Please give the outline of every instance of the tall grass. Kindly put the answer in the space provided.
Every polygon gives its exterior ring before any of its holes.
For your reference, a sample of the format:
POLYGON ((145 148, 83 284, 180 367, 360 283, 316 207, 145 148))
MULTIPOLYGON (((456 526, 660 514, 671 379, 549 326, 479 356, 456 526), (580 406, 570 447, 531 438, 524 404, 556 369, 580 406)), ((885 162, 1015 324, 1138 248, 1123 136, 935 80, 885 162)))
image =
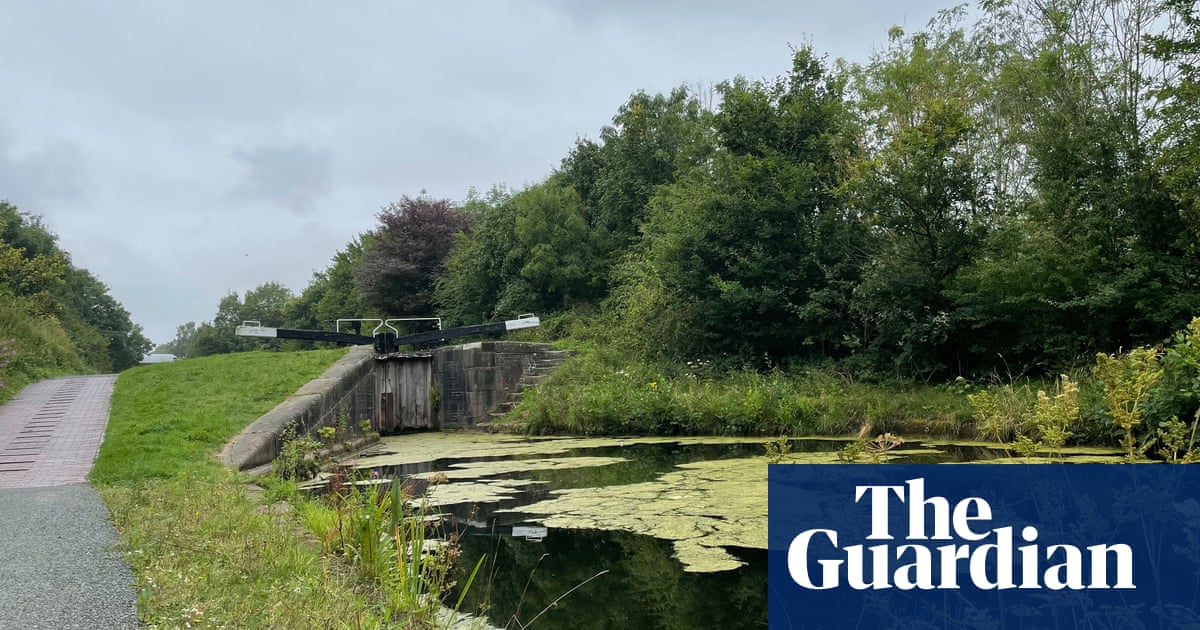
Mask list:
POLYGON ((168 479, 144 480, 100 487, 120 535, 122 546, 135 573, 139 619, 146 628, 230 628, 249 629, 290 628, 377 628, 385 625, 374 595, 374 586, 322 553, 321 544, 289 513, 274 513, 250 498, 235 472, 219 469, 188 472, 168 479))
MULTIPOLYGON (((331 479, 329 495, 322 500, 316 499, 301 503, 305 521, 324 543, 326 551, 347 558, 363 577, 374 581, 380 588, 383 616, 386 621, 416 628, 432 627, 442 624, 449 625, 453 619, 442 606, 442 599, 455 585, 451 575, 460 552, 456 533, 446 534, 440 516, 428 514, 424 501, 416 501, 396 477, 388 485, 343 483, 345 471, 336 471, 331 479)), ((483 562, 482 557, 464 584, 455 609, 456 613, 483 562)))
POLYGON ((854 432, 868 422, 878 431, 899 431, 957 435, 969 423, 970 407, 962 396, 944 388, 914 383, 872 384, 844 379, 830 370, 814 369, 721 372, 700 364, 673 366, 631 361, 618 352, 594 346, 584 348, 525 396, 511 417, 535 433, 564 432, 586 434, 839 435, 854 432))

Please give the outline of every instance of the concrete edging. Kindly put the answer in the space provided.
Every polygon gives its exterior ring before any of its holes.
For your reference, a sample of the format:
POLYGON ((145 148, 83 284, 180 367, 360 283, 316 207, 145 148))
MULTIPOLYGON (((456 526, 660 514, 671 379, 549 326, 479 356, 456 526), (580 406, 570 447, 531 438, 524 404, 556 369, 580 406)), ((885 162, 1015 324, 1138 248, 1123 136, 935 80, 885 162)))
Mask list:
POLYGON ((220 450, 219 459, 224 465, 243 470, 270 463, 278 455, 281 444, 281 435, 294 423, 298 434, 314 434, 319 427, 334 424, 339 411, 352 404, 357 388, 365 378, 373 380, 372 370, 375 356, 373 346, 355 346, 320 376, 299 388, 297 392, 239 432, 220 450))

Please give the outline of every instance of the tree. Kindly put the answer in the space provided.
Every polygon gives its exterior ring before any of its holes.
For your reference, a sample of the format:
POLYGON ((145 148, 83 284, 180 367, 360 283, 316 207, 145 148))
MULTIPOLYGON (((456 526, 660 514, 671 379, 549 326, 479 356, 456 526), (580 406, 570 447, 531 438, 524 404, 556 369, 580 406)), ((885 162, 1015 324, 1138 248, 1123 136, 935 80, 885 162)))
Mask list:
POLYGON ((552 177, 514 194, 498 189, 485 199, 473 198, 466 206, 477 229, 459 238, 445 266, 445 275, 438 279, 436 296, 450 320, 459 323, 470 323, 526 312, 546 313, 578 302, 598 300, 602 295, 607 279, 596 271, 601 265, 597 255, 593 232, 587 225, 581 200, 573 188, 561 186, 558 177, 552 177))
POLYGON ((470 231, 471 219, 446 200, 404 197, 383 209, 378 215, 380 224, 366 247, 361 264, 355 269, 354 276, 368 306, 391 315, 424 315, 432 312, 432 297, 434 286, 458 234, 470 231))
POLYGON ((962 369, 965 358, 959 354, 963 331, 947 289, 961 269, 971 262, 988 227, 990 209, 986 175, 977 162, 974 111, 982 78, 975 64, 977 44, 952 22, 909 37, 893 28, 891 45, 855 74, 858 104, 866 123, 865 154, 850 163, 851 176, 842 189, 873 229, 872 253, 854 300, 870 334, 869 346, 876 361, 914 374, 962 369))
POLYGON ((268 281, 245 293, 244 300, 235 292, 230 292, 220 300, 217 312, 212 321, 203 323, 195 329, 187 356, 195 357, 255 350, 279 350, 287 347, 283 341, 276 339, 266 340, 238 337, 235 329, 245 321, 259 321, 265 326, 280 326, 284 323, 284 313, 293 298, 291 291, 280 283, 268 281))
POLYGON ((520 251, 522 264, 518 273, 537 297, 522 310, 543 312, 557 309, 573 301, 596 298, 603 289, 605 278, 595 276, 593 270, 597 263, 591 234, 584 219, 582 204, 578 194, 571 188, 563 188, 551 179, 523 190, 510 200, 515 210, 515 235, 520 251))
POLYGON ((835 194, 839 159, 853 150, 853 120, 843 98, 843 80, 827 73, 821 61, 806 48, 795 52, 792 73, 771 83, 736 80, 719 87, 723 103, 712 119, 719 146, 709 167, 694 169, 673 184, 661 187, 652 199, 641 248, 621 270, 622 284, 611 304, 637 331, 626 336, 649 340, 651 353, 685 358, 731 354, 762 365, 762 360, 844 353, 853 329, 848 312, 849 296, 860 265, 853 259, 861 249, 862 228, 845 214, 835 194))
POLYGON ((959 301, 980 341, 979 354, 1005 353, 1007 361, 1053 368, 1092 352, 1157 342, 1187 322, 1200 296, 1195 282, 1200 266, 1179 210, 1155 168, 1151 129, 1157 105, 1151 97, 1152 80, 1165 69, 1144 53, 1143 38, 1155 30, 1162 8, 1158 1, 1025 0, 989 3, 987 19, 997 48, 1006 51, 994 82, 997 99, 1003 102, 1009 139, 1024 161, 1027 187, 1009 197, 979 265, 963 274, 959 301))
POLYGON ((646 206, 658 186, 669 183, 706 159, 712 150, 711 132, 706 120, 707 113, 696 96, 684 87, 678 87, 669 94, 650 95, 640 91, 631 96, 600 134, 601 144, 581 140, 564 161, 559 173, 561 184, 575 189, 583 203, 588 224, 597 234, 597 241, 605 254, 620 254, 639 237, 639 229, 645 218, 646 206))
POLYGON ((154 353, 159 353, 172 354, 178 357, 185 357, 189 355, 197 332, 197 326, 194 321, 190 321, 177 326, 176 335, 171 341, 161 344, 154 349, 154 353))
POLYGON ((364 318, 379 315, 368 310, 364 303, 364 298, 355 281, 354 272, 361 263, 369 235, 363 234, 348 243, 346 247, 335 254, 329 266, 323 271, 314 273, 311 281, 302 294, 287 304, 284 309, 284 319, 288 326, 309 329, 332 329, 337 319, 346 318, 364 318))
POLYGON ((512 195, 507 189, 496 187, 484 195, 472 194, 462 208, 472 219, 473 231, 459 235, 445 264, 445 273, 436 280, 435 299, 448 322, 454 324, 468 324, 489 321, 500 315, 507 314, 510 308, 521 308, 520 299, 512 299, 516 292, 508 290, 522 266, 521 253, 517 245, 515 207, 509 202, 512 195))
POLYGON ((1178 22, 1180 29, 1173 33, 1160 33, 1150 37, 1150 54, 1178 73, 1164 78, 1157 83, 1156 99, 1159 106, 1157 118, 1161 125, 1155 136, 1156 143, 1161 147, 1160 170, 1171 194, 1180 203, 1180 211, 1194 241, 1200 241, 1200 114, 1200 30, 1200 15, 1194 2, 1186 0, 1166 0, 1163 5, 1178 22))
MULTIPOLYGON (((14 307, 7 314, 36 322, 49 332, 38 340, 32 338, 18 339, 18 345, 26 352, 35 344, 45 348, 58 347, 57 339, 60 335, 70 343, 69 356, 60 355, 49 361, 63 370, 76 370, 80 362, 91 370, 106 372, 124 369, 138 363, 151 344, 142 334, 141 328, 131 321, 129 313, 110 295, 109 288, 87 271, 72 265, 69 255, 57 246, 57 237, 46 228, 39 218, 22 212, 8 202, 0 202, 0 298, 14 307)), ((24 324, 14 325, 13 329, 27 330, 24 324)), ((52 368, 49 373, 59 373, 52 368)))

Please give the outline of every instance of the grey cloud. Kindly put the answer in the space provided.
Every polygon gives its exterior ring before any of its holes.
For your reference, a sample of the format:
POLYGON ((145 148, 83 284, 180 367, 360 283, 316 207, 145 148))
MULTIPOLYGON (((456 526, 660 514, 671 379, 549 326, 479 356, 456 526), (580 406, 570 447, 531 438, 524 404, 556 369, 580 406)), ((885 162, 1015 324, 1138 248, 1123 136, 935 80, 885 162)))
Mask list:
POLYGON ((49 201, 77 199, 87 188, 87 180, 83 157, 78 147, 73 143, 64 139, 52 136, 44 138, 36 150, 25 152, 19 152, 4 129, 0 129, 0 195, 29 210, 36 212, 49 201))
POLYGON ((299 145, 287 146, 264 146, 247 149, 236 149, 232 156, 240 162, 246 170, 245 178, 230 192, 232 197, 239 200, 266 202, 276 204, 297 215, 308 214, 314 209, 318 201, 330 191, 332 184, 332 156, 329 150, 299 145))
POLYGON ((426 188, 433 195, 460 200, 471 186, 484 191, 496 182, 517 186, 546 177, 580 136, 594 137, 633 91, 663 92, 681 84, 710 84, 737 76, 772 77, 788 71, 788 45, 810 41, 818 51, 862 61, 893 23, 918 26, 950 2, 880 0, 816 3, 787 0, 601 0, 464 0, 454 3, 381 0, 276 3, 217 0, 198 4, 127 0, 103 3, 7 2, 0 24, 0 70, 6 92, 0 103, 0 147, 0 196, 46 217, 73 258, 109 284, 155 341, 166 341, 182 321, 210 319, 226 289, 243 291, 271 279, 299 290, 350 238, 374 226, 379 206, 426 188))

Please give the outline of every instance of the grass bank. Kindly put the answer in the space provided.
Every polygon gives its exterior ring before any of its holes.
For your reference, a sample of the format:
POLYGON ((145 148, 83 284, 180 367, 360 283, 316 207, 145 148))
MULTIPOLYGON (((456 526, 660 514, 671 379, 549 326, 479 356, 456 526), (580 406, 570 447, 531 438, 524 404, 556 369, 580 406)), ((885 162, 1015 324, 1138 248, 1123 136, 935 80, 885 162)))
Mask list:
POLYGON ((26 385, 40 380, 61 376, 94 372, 81 356, 79 351, 59 321, 53 317, 37 314, 27 299, 2 296, 0 300, 0 405, 12 398, 26 385))
POLYGON ((247 495, 241 476, 220 466, 210 456, 231 436, 331 365, 344 350, 286 353, 245 352, 135 368, 121 373, 115 388, 108 431, 91 477, 108 505, 137 580, 139 618, 146 627, 327 628, 331 627, 370 628, 386 625, 375 612, 373 586, 355 576, 341 562, 322 553, 321 545, 292 513, 276 513, 247 495))
POLYGON ((601 346, 586 346, 526 395, 510 417, 518 425, 533 433, 709 435, 839 435, 856 432, 868 422, 874 430, 935 435, 958 436, 970 427, 972 410, 963 394, 951 387, 909 383, 875 384, 854 381, 827 369, 814 368, 791 371, 719 371, 701 363, 673 366, 631 361, 627 355, 601 346))

